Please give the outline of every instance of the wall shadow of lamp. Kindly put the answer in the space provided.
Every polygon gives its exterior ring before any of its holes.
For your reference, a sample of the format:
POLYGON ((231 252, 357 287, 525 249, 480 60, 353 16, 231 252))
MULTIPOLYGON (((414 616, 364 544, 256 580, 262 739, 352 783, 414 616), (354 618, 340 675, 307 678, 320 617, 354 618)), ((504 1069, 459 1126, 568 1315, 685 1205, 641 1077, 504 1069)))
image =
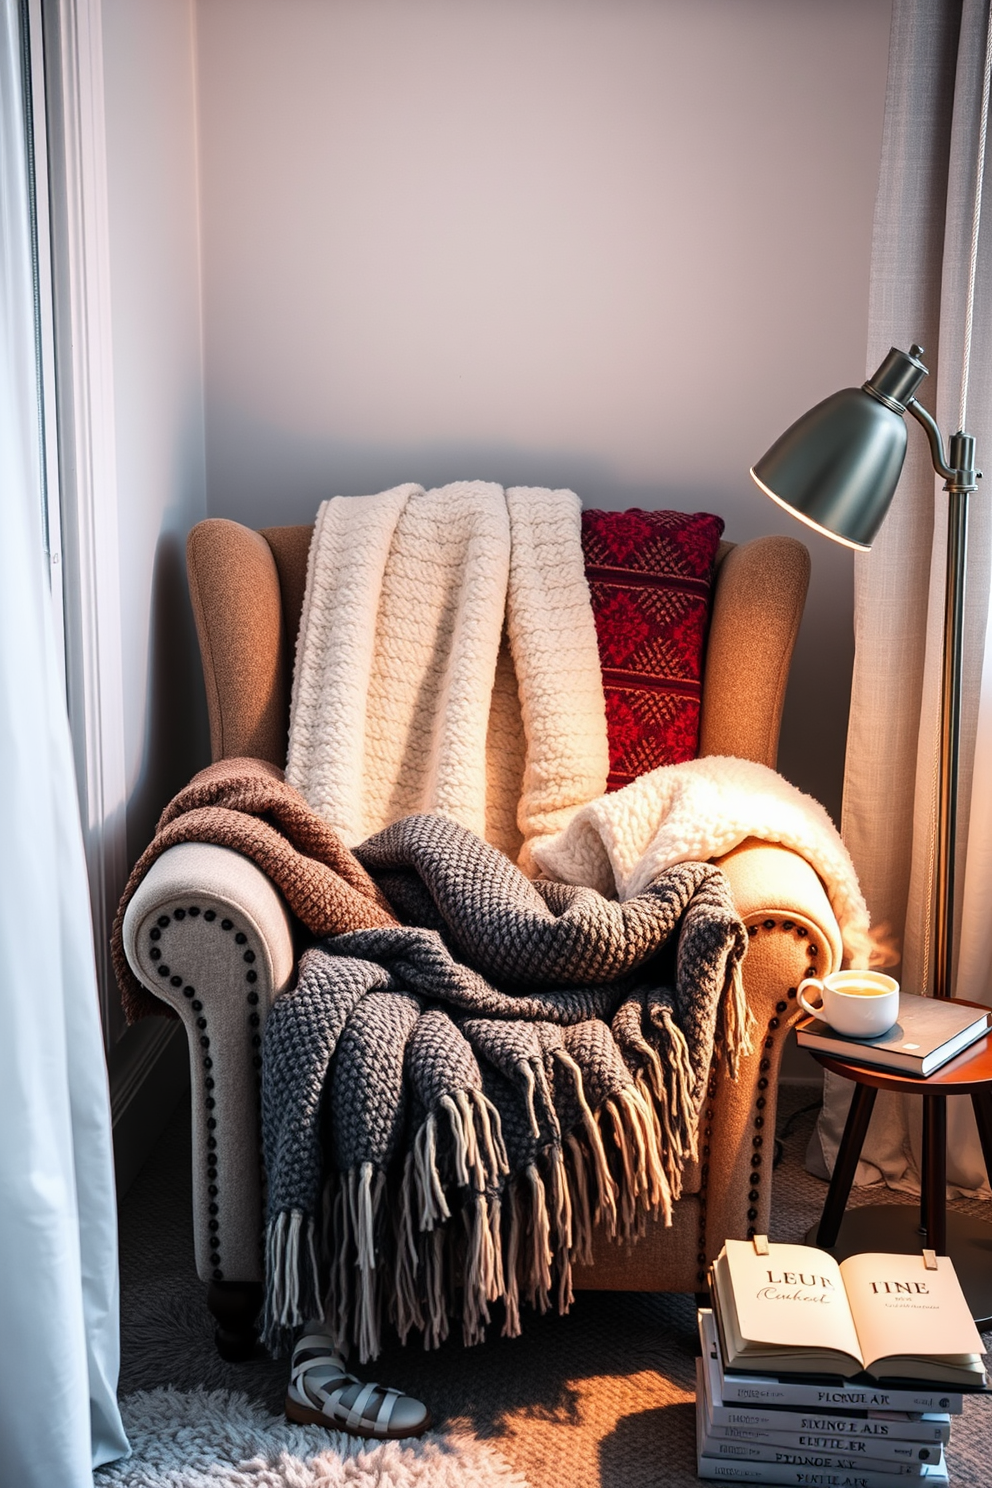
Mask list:
MULTIPOLYGON (((908 440, 905 413, 912 415, 926 430, 935 471, 944 478, 948 501, 948 531, 941 692, 937 842, 934 872, 934 996, 952 997, 954 870, 961 712, 962 644, 969 500, 983 472, 975 469, 975 440, 964 431, 952 434, 946 454, 938 424, 914 396, 928 372, 922 347, 914 344, 907 354, 893 347, 876 372, 860 387, 836 392, 798 419, 749 471, 757 486, 791 514, 828 537, 859 551, 869 550, 892 501, 902 469, 908 440)), ((868 1206, 845 1217, 834 1253, 845 1255, 865 1248, 903 1252, 918 1249, 923 1242, 912 1212, 897 1206, 868 1206)), ((968 1276, 977 1266, 988 1292, 992 1227, 953 1214, 943 1215, 948 1233, 932 1235, 926 1243, 952 1256, 970 1301, 968 1276)), ((925 1099, 924 1167, 944 1169, 946 1134, 944 1096, 925 1099)), ((931 1182, 943 1192, 943 1172, 931 1172, 931 1182)), ((989 1315, 988 1298, 976 1305, 983 1318, 989 1315)))

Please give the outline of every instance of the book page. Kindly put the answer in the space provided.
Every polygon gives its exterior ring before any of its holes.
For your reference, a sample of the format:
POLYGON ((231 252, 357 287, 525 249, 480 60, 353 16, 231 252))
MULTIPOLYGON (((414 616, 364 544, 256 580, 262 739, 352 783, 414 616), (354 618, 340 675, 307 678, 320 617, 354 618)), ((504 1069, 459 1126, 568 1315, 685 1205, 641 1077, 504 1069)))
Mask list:
POLYGON ((982 1343, 949 1258, 938 1257, 938 1270, 927 1270, 921 1253, 906 1255, 866 1253, 847 1258, 840 1267, 867 1368, 877 1359, 892 1356, 914 1358, 981 1353, 982 1343))
POLYGON ((767 1256, 757 1255, 751 1242, 728 1240, 725 1245, 741 1336, 746 1340, 808 1351, 832 1349, 862 1360, 858 1337, 850 1311, 839 1266, 826 1252, 803 1245, 771 1244, 767 1256))

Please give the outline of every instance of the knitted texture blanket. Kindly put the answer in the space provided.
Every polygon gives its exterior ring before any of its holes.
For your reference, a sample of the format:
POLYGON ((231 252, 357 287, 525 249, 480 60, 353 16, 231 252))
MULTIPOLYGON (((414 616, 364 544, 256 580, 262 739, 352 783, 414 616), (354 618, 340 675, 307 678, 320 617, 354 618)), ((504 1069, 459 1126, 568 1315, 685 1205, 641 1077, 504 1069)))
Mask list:
POLYGON ((320 506, 311 547, 293 683, 287 778, 351 846, 408 813, 442 812, 527 864, 530 840, 559 831, 571 810, 605 790, 608 761, 604 704, 596 638, 581 552, 579 499, 571 492, 460 482, 432 491, 410 484, 373 496, 331 499, 320 506))
POLYGON ((716 1042, 730 1066, 751 1043, 740 969, 747 939, 721 871, 705 863, 680 863, 621 905, 587 888, 528 880, 503 854, 448 818, 415 814, 368 839, 355 855, 407 924, 340 933, 303 955, 297 986, 275 1000, 264 1033, 262 1116, 267 1176, 265 1340, 275 1351, 289 1342, 291 1328, 323 1309, 342 1347, 355 1343, 363 1362, 378 1354, 385 1310, 403 1338, 416 1327, 430 1346, 443 1340, 457 1290, 466 1342, 481 1338, 493 1301, 505 1303, 505 1333, 519 1332, 521 1297, 544 1310, 555 1290, 561 1311, 570 1305, 572 1263, 590 1260, 593 1225, 602 1221, 611 1236, 636 1237, 650 1214, 669 1222, 685 1162, 693 1154, 699 1109, 716 1042))
POLYGON ((740 759, 712 756, 653 770, 625 788, 578 809, 563 832, 534 846, 538 870, 567 883, 592 885, 623 900, 635 897, 670 865, 689 860, 721 857, 750 837, 791 847, 809 862, 823 880, 842 934, 846 965, 869 965, 868 912, 849 853, 824 808, 765 765, 740 759))
POLYGON ((168 805, 159 820, 155 837, 134 867, 124 891, 113 926, 111 947, 115 972, 128 1022, 150 1015, 172 1015, 170 1009, 140 984, 127 962, 123 944, 123 918, 136 889, 152 864, 170 847, 180 842, 205 842, 227 847, 247 856, 272 880, 295 915, 317 936, 368 927, 397 924, 383 894, 329 826, 311 810, 301 796, 285 782, 276 766, 254 759, 235 759, 216 763, 200 772, 168 805))

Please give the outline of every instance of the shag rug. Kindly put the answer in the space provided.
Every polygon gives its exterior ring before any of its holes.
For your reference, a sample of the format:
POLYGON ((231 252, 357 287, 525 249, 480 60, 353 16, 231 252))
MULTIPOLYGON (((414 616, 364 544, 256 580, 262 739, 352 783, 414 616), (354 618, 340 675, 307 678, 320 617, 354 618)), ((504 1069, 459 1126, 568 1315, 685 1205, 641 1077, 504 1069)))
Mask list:
POLYGON ((132 1394, 122 1401, 122 1412, 133 1456, 96 1472, 93 1488, 430 1488, 528 1488, 526 1481, 495 1451, 462 1432, 410 1442, 370 1443, 317 1427, 294 1425, 237 1391, 224 1390, 183 1392, 168 1386, 132 1394))

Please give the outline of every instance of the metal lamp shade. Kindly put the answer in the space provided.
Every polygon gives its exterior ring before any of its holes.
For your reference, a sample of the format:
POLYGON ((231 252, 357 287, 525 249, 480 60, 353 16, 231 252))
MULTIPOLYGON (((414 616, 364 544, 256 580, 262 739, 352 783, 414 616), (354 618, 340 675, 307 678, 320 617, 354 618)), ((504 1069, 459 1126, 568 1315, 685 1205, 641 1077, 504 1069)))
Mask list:
POLYGON ((797 420, 751 469, 751 476, 766 493, 804 522, 834 539, 857 549, 868 550, 885 516, 901 472, 907 444, 907 430, 902 416, 863 389, 848 388, 833 394, 797 420))

